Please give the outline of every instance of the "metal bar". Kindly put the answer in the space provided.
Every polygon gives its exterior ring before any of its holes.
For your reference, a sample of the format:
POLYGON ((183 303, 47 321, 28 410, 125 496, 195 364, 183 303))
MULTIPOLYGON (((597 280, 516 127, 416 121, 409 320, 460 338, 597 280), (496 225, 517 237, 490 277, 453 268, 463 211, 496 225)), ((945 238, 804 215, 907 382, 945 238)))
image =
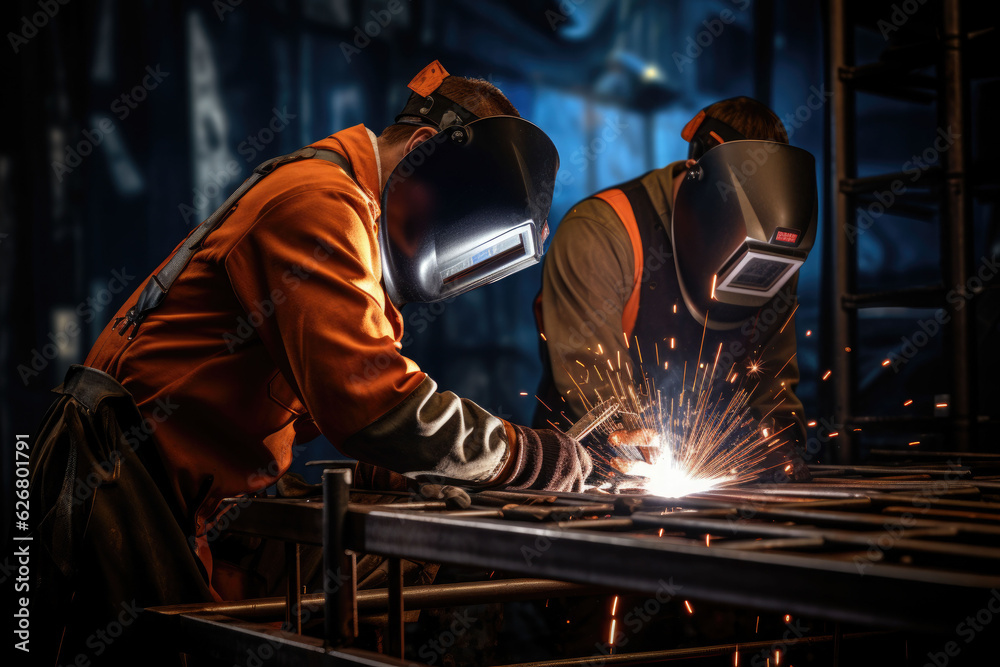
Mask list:
MULTIPOLYGON (((776 646, 791 645, 809 645, 829 643, 835 641, 834 635, 817 636, 787 639, 760 640, 751 642, 673 649, 638 653, 621 653, 592 655, 586 657, 504 665, 499 667, 574 667, 584 665, 614 665, 647 664, 695 658, 709 657, 771 649, 776 646)), ((863 632, 843 636, 844 640, 856 640, 886 636, 892 633, 874 632, 863 632)))
POLYGON ((972 220, 971 194, 967 184, 966 170, 971 147, 970 134, 972 128, 968 115, 969 83, 966 77, 964 58, 966 39, 962 26, 961 0, 943 0, 942 38, 943 54, 939 77, 942 88, 939 107, 941 128, 957 139, 942 154, 946 174, 941 231, 944 282, 964 297, 961 303, 950 308, 950 315, 952 390, 950 409, 955 431, 955 448, 960 451, 969 451, 974 445, 976 424, 977 396, 975 318, 975 300, 967 282, 972 273, 972 261, 974 244, 972 220))
POLYGON ((237 620, 214 614, 165 614, 153 609, 146 609, 150 623, 155 625, 157 638, 169 637, 172 647, 183 653, 202 654, 208 653, 221 664, 249 664, 253 661, 277 667, 338 667, 350 665, 365 667, 413 667, 413 663, 361 650, 348 648, 328 649, 320 639, 279 630, 268 625, 237 620))
POLYGON ((330 469, 323 472, 323 491, 322 526, 325 608, 325 636, 328 643, 334 647, 349 646, 354 636, 353 619, 353 590, 355 583, 351 576, 353 569, 345 549, 345 525, 348 508, 351 471, 346 469, 330 469))
MULTIPOLYGON (((843 308, 841 301, 844 295, 856 293, 856 250, 853 244, 857 233, 857 221, 852 194, 844 191, 840 184, 856 177, 855 91, 841 73, 854 64, 854 44, 852 23, 849 19, 850 3, 845 0, 830 0, 830 65, 832 69, 830 77, 833 86, 832 109, 835 127, 834 136, 835 174, 835 229, 833 233, 836 278, 834 286, 835 300, 832 354, 834 390, 834 421, 838 424, 847 424, 854 412, 853 392, 857 381, 854 360, 856 356, 845 351, 857 348, 857 311, 843 308)), ((849 431, 841 435, 837 459, 840 463, 850 463, 853 457, 854 438, 849 431)))
MULTIPOLYGON (((913 630, 954 629, 954 611, 978 607, 991 589, 1000 586, 1000 576, 888 563, 866 563, 862 577, 855 563, 813 555, 778 552, 747 552, 668 542, 654 537, 555 529, 546 524, 529 524, 489 520, 452 519, 444 515, 375 512, 350 516, 350 546, 360 551, 515 572, 650 594, 672 590, 671 586, 682 585, 686 597, 856 623, 868 623, 913 630), (915 582, 919 582, 921 593, 938 603, 929 608, 909 603, 915 582)), ((706 522, 707 532, 729 533, 730 522, 706 522)), ((667 526, 654 515, 647 518, 650 526, 667 526)), ((941 547, 948 546, 919 542, 916 546, 941 547)), ((815 537, 815 532, 797 536, 815 537)))
POLYGON ((405 642, 404 635, 404 597, 403 593, 404 585, 400 558, 389 558, 388 563, 388 618, 387 641, 387 655, 403 659, 405 642))
MULTIPOLYGON (((521 578, 405 587, 403 591, 404 609, 408 611, 451 606, 541 599, 551 597, 574 597, 605 594, 611 591, 606 588, 546 579, 521 578)), ((286 610, 286 598, 274 597, 216 603, 184 604, 152 608, 159 614, 172 615, 200 613, 233 617, 245 620, 277 620, 286 610)), ((364 613, 386 612, 389 601, 388 588, 357 591, 357 610, 364 613)), ((302 595, 302 612, 311 615, 324 609, 324 593, 302 595)))
POLYGON ((300 545, 296 543, 286 543, 285 547, 288 570, 286 589, 285 627, 294 627, 297 634, 302 634, 302 616, 301 601, 302 603, 300 545))

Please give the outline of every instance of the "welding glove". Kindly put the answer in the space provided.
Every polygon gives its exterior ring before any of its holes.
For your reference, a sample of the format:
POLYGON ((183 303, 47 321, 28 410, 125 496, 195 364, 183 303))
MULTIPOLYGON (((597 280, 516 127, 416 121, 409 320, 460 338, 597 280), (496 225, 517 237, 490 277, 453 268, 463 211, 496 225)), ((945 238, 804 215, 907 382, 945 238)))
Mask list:
POLYGON ((516 451, 516 458, 511 476, 503 486, 509 489, 531 489, 579 492, 583 490, 584 482, 592 471, 592 462, 586 450, 578 441, 554 430, 538 430, 511 424, 508 433, 513 431, 517 442, 511 443, 516 451))
POLYGON ((790 482, 808 482, 813 478, 795 443, 805 434, 798 420, 784 417, 767 417, 760 422, 760 428, 769 432, 781 440, 780 444, 770 448, 762 462, 758 466, 761 471, 757 476, 755 481, 768 484, 790 482))

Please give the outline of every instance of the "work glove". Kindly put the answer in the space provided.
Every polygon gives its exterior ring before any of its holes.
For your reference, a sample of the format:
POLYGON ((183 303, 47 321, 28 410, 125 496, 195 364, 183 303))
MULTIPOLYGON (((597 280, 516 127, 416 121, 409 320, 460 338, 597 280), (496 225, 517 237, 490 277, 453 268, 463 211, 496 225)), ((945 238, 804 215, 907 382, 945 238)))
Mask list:
POLYGON ((540 490, 580 492, 593 467, 590 457, 586 450, 578 441, 554 430, 537 430, 517 425, 511 425, 517 441, 513 444, 517 452, 511 476, 503 486, 508 489, 536 489, 540 490))
POLYGON ((760 428, 769 430, 777 438, 781 440, 781 444, 769 449, 764 459, 759 465, 760 472, 755 481, 762 483, 806 482, 811 481, 812 477, 806 464, 795 445, 802 428, 794 420, 782 417, 775 418, 769 417, 761 421, 760 428))

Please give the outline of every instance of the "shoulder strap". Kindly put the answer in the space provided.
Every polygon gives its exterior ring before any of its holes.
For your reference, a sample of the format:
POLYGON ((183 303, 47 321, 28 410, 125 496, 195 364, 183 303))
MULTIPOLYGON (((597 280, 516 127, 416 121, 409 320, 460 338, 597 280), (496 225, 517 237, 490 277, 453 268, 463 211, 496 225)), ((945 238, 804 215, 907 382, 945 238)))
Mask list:
POLYGON ((188 264, 196 249, 212 231, 218 227, 241 198, 263 178, 279 167, 292 162, 314 158, 327 160, 340 166, 351 178, 356 180, 348 160, 335 151, 310 147, 302 148, 292 153, 273 158, 257 166, 249 178, 244 181, 216 211, 204 221, 198 227, 177 250, 161 271, 151 276, 140 295, 136 305, 129 310, 124 318, 118 318, 111 327, 114 331, 124 319, 118 335, 124 336, 131 328, 129 339, 133 338, 139 326, 147 314, 162 303, 173 283, 188 264))
POLYGON ((626 192, 630 183, 622 186, 597 193, 594 197, 603 201, 610 205, 623 224, 628 234, 631 244, 634 262, 633 279, 633 287, 622 314, 622 329, 627 338, 631 336, 638 316, 641 280, 644 257, 641 238, 635 213, 631 199, 626 192))

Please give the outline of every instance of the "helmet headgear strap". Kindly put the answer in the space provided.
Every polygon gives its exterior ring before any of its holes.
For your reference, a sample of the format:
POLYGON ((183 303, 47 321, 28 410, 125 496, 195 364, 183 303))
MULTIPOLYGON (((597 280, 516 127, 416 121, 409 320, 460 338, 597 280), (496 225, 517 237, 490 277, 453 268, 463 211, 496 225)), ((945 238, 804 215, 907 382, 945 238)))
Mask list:
POLYGON ((442 130, 454 125, 464 125, 478 119, 478 116, 439 91, 442 82, 450 75, 436 59, 420 71, 407 86, 412 92, 404 108, 396 117, 394 123, 399 124, 422 126, 430 124, 442 130), (409 120, 413 117, 420 118, 423 122, 409 120))

